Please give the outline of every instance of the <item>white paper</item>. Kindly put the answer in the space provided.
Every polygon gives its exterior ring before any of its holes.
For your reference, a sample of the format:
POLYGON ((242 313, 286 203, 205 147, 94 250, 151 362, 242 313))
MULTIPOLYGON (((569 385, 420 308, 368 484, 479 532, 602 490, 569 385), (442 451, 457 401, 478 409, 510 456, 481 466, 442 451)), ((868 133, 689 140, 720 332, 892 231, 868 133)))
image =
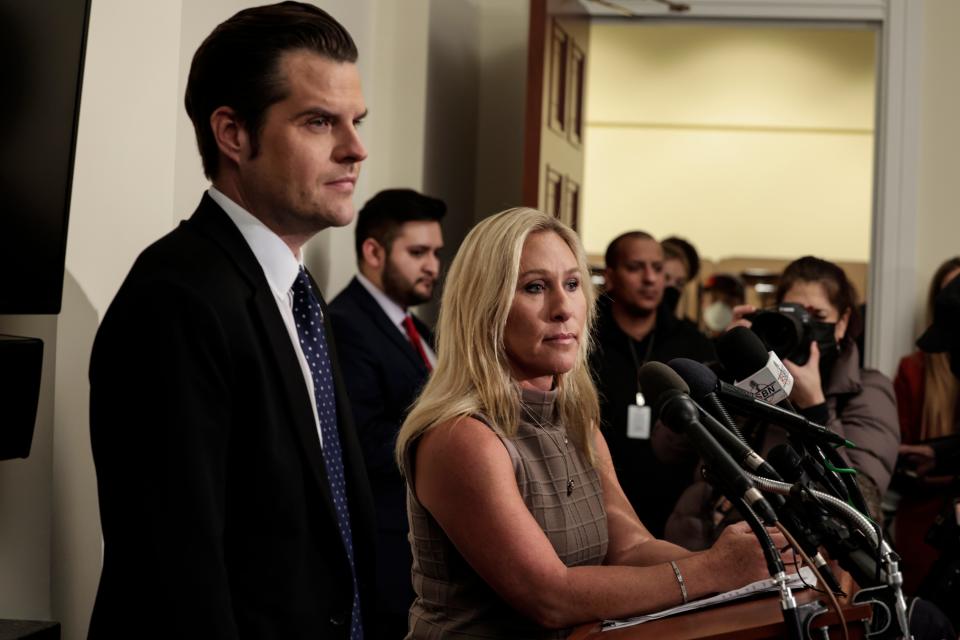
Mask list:
MULTIPOLYGON (((623 628, 662 618, 744 598, 757 593, 771 591, 778 591, 778 587, 772 578, 767 578, 750 584, 735 590, 691 602, 658 612, 653 613, 622 620, 605 620, 602 624, 602 631, 623 628)), ((809 567, 804 566, 799 569, 799 574, 795 573, 787 575, 787 583, 790 588, 797 590, 812 586, 816 586, 817 582, 815 575, 809 567)))

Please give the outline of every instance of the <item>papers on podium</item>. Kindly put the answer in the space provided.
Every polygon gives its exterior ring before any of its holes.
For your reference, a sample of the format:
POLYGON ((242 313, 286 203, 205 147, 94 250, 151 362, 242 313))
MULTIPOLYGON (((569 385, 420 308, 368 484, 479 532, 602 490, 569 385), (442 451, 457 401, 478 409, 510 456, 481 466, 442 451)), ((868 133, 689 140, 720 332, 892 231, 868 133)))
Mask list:
MULTIPOLYGON (((775 591, 779 590, 772 578, 767 578, 747 585, 738 589, 713 596, 693 601, 662 611, 639 616, 623 620, 605 620, 602 624, 602 632, 631 626, 654 620, 745 598, 760 593, 775 591)), ((817 582, 815 575, 809 567, 803 565, 798 572, 787 575, 787 584, 792 589, 800 589, 816 586, 817 582)))

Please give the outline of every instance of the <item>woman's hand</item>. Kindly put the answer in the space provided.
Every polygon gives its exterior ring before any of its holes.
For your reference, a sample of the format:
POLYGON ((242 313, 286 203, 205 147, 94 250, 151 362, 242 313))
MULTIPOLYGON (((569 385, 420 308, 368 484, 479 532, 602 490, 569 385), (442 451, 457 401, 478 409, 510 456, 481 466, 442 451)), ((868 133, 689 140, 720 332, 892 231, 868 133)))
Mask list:
POLYGON ((809 359, 802 367, 787 359, 783 363, 794 378, 794 385, 790 397, 791 401, 800 409, 805 409, 825 402, 825 397, 822 389, 819 365, 820 355, 818 346, 816 342, 811 342, 809 359))
MULTIPOLYGON (((725 528, 716 542, 706 553, 712 556, 711 561, 714 573, 718 581, 717 591, 721 592, 735 589, 756 581, 770 577, 767 565, 760 545, 747 522, 739 522, 725 528)), ((771 539, 778 549, 784 548, 786 544, 784 536, 778 531, 768 529, 771 539)))
POLYGON ((756 312, 758 310, 752 305, 745 304, 735 306, 732 311, 733 315, 733 319, 730 324, 726 327, 725 331, 729 331, 733 328, 739 326, 747 328, 751 328, 752 322, 744 317, 745 316, 756 312))

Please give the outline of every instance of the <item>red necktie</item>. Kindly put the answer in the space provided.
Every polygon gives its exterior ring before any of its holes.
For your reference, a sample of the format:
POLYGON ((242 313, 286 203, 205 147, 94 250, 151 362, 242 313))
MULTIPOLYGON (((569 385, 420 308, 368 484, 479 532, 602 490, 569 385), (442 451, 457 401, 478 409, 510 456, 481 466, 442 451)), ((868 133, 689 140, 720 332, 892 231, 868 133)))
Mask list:
POLYGON ((404 317, 403 324, 409 339, 421 357, 428 371, 431 372, 432 368, 431 364, 424 349, 421 337, 416 328, 413 322, 412 318, 409 314, 404 317))

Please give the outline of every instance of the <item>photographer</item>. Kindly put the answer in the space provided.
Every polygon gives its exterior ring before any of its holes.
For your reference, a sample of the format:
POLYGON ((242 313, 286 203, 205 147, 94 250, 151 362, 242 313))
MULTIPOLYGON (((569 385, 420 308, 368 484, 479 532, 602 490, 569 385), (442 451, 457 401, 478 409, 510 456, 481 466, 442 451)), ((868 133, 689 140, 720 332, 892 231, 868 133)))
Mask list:
MULTIPOLYGON (((790 400, 801 414, 854 442, 858 448, 842 451, 857 472, 857 480, 873 518, 881 522, 880 501, 889 484, 895 464, 900 437, 893 387, 889 379, 880 372, 859 367, 859 352, 855 340, 863 330, 863 322, 858 312, 856 292, 842 269, 834 263, 806 255, 789 264, 781 275, 776 292, 776 304, 793 303, 803 306, 812 317, 813 340, 809 344, 809 356, 801 366, 787 356, 783 362, 795 379, 790 400)), ((744 317, 757 311, 753 306, 743 305, 734 309, 735 322, 731 326, 751 326, 744 317)), ((797 361, 803 357, 792 354, 797 361)), ((765 448, 773 445, 767 441, 765 448)))

